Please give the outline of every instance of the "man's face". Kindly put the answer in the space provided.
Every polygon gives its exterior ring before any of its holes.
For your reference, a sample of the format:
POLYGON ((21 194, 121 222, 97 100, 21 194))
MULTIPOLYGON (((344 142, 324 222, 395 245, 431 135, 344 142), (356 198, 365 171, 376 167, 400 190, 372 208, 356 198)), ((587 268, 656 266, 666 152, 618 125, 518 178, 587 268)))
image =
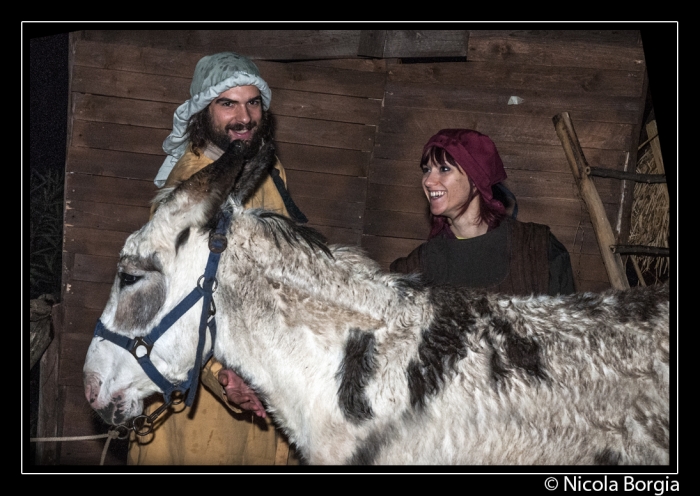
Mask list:
POLYGON ((263 115, 262 99, 258 87, 251 85, 233 87, 222 93, 212 101, 208 108, 212 130, 216 136, 215 143, 224 150, 230 142, 237 140, 250 141, 257 130, 263 115))

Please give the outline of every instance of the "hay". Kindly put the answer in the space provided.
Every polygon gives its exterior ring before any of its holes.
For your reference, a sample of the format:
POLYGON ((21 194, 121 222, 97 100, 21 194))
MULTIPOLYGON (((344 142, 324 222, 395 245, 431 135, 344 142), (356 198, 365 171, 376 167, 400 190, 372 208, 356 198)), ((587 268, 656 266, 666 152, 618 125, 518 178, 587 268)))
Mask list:
MULTIPOLYGON (((669 230, 669 198, 666 184, 655 184, 637 183, 634 189, 629 243, 635 245, 643 245, 668 248, 669 230)), ((669 259, 665 257, 637 256, 636 261, 645 279, 659 282, 668 278, 669 259)), ((647 146, 651 139, 644 145, 644 149, 637 162, 636 172, 648 174, 664 174, 663 162, 655 160, 654 147, 647 146)))

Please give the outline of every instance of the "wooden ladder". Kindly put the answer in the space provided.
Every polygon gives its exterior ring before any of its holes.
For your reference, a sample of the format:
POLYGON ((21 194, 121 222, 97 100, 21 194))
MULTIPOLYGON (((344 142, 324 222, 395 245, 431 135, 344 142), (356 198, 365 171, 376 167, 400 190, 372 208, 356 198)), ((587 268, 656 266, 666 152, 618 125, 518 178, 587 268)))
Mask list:
MULTIPOLYGON (((590 167, 585 158, 568 112, 564 112, 554 116, 553 121, 558 136, 562 143, 566 157, 575 179, 576 184, 588 210, 606 270, 612 287, 616 289, 625 289, 630 287, 622 260, 620 255, 637 254, 655 256, 669 256, 669 249, 649 246, 617 245, 613 231, 594 183, 590 176, 604 177, 650 183, 666 183, 665 173, 661 174, 643 174, 590 167)), ((655 155, 661 158, 658 139, 652 141, 655 155)), ((648 131, 652 131, 651 135, 656 136, 656 127, 654 122, 653 128, 648 126, 648 131)), ((663 164, 660 160, 661 168, 663 172, 663 164)), ((668 190, 664 189, 667 197, 668 190)))

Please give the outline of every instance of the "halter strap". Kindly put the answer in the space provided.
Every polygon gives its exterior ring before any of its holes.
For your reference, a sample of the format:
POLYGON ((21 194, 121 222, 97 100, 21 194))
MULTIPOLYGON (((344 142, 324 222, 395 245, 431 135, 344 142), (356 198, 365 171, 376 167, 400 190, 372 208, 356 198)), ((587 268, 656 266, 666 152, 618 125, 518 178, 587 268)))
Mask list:
POLYGON ((204 273, 197 282, 197 286, 153 327, 147 335, 141 337, 129 338, 111 331, 98 319, 93 336, 105 339, 125 349, 131 353, 151 380, 162 390, 166 404, 171 402, 173 393, 180 392, 186 397, 185 404, 190 407, 194 400, 201 367, 212 356, 216 336, 215 307, 213 301, 213 293, 216 289, 216 274, 221 254, 226 248, 227 244, 225 235, 231 219, 230 213, 221 211, 216 228, 210 235, 209 244, 210 253, 204 273), (156 368, 150 357, 151 350, 156 341, 200 299, 203 299, 195 364, 188 374, 186 382, 174 383, 165 378, 156 368), (206 336, 207 327, 210 331, 212 347, 203 361, 202 357, 206 336))

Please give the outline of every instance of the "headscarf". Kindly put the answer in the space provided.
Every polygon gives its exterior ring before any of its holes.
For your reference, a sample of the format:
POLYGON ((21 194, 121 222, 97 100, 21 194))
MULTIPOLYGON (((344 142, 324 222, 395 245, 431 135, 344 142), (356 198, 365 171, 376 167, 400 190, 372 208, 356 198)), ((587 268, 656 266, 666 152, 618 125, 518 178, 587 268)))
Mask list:
MULTIPOLYGON (((505 211, 502 203, 493 197, 492 187, 506 179, 507 175, 495 145, 489 137, 477 131, 466 129, 442 129, 428 140, 424 147, 423 156, 433 147, 441 148, 448 152, 476 186, 484 203, 496 211, 505 211)), ((434 237, 445 228, 449 226, 443 218, 433 217, 433 226, 430 237, 434 237)))
POLYGON ((187 149, 189 139, 187 133, 187 126, 190 118, 195 114, 206 108, 210 103, 222 93, 233 87, 253 85, 259 89, 262 99, 263 109, 268 110, 271 99, 271 91, 268 85, 261 77, 257 66, 247 57, 231 52, 222 52, 201 58, 196 65, 190 88, 191 98, 178 107, 173 116, 173 130, 163 143, 163 149, 168 155, 158 171, 154 182, 159 188, 163 186, 174 165, 187 149))

